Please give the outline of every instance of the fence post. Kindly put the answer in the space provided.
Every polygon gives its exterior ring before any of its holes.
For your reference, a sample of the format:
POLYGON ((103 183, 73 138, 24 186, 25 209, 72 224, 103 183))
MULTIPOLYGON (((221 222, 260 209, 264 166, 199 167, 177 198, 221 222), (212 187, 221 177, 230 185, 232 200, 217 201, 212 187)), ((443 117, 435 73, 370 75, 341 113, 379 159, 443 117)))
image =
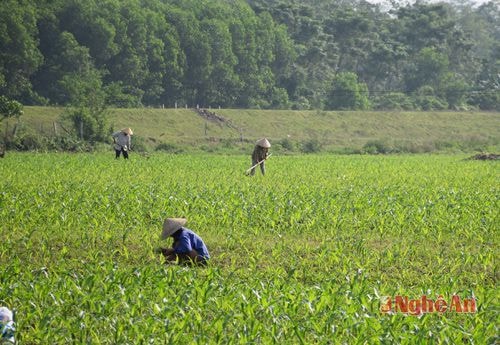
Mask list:
POLYGON ((9 123, 7 120, 5 128, 4 141, 7 142, 9 138, 9 123))

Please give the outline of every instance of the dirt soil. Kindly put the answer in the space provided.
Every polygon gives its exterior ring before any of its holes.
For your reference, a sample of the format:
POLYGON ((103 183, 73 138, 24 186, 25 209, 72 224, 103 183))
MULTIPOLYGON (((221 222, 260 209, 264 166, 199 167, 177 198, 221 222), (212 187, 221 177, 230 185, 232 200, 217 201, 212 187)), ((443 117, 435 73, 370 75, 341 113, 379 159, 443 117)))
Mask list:
POLYGON ((496 160, 500 159, 500 154, 486 153, 479 153, 481 154, 477 154, 469 158, 469 159, 474 160, 496 160))
POLYGON ((215 123, 221 127, 223 127, 224 124, 229 127, 234 129, 238 128, 232 124, 230 120, 228 120, 222 116, 217 114, 216 113, 206 109, 200 108, 198 109, 194 109, 198 115, 199 115, 207 120, 215 123))

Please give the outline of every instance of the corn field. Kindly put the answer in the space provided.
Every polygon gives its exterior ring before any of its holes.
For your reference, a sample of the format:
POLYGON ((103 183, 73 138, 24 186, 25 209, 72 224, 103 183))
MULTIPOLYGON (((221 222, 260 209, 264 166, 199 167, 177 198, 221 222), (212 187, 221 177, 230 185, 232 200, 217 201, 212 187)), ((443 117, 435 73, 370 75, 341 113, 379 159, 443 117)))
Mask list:
POLYGON ((499 163, 472 161, 458 155, 340 156, 331 155, 273 156, 266 164, 267 174, 248 177, 243 173, 250 165, 250 156, 184 155, 159 154, 145 157, 132 153, 130 160, 115 160, 113 154, 61 154, 11 153, 0 161, 0 282, 0 304, 16 310, 16 340, 21 344, 409 344, 428 342, 450 344, 482 344, 498 342, 498 252, 500 228, 499 209, 499 163), (203 237, 212 257, 208 268, 164 264, 154 248, 171 243, 160 241, 161 226, 165 217, 187 217, 188 227, 203 237), (466 314, 452 311, 419 313, 381 312, 381 298, 396 295, 417 299, 424 295, 435 300, 440 296, 448 303, 455 295, 476 300, 477 310, 466 314))

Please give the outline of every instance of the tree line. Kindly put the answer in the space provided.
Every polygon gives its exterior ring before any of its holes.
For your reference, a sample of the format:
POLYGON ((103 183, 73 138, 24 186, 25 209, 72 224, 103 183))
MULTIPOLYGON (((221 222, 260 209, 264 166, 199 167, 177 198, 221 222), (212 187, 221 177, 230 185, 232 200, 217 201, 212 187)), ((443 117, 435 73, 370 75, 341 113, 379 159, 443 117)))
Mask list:
POLYGON ((500 110, 500 97, 500 11, 498 2, 491 1, 476 8, 465 0, 455 4, 418 2, 402 6, 394 2, 390 9, 360 0, 87 0, 3 0, 0 10, 0 95, 27 105, 63 105, 78 108, 74 121, 91 118, 98 126, 104 107, 165 106, 310 109, 471 109, 500 110))

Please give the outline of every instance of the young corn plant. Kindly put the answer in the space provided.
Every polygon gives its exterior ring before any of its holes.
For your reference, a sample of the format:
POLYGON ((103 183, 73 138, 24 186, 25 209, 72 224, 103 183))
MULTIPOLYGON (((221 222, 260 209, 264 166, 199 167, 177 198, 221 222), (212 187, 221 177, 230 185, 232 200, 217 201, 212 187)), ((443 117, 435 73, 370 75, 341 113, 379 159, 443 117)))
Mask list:
POLYGON ((151 344, 266 343, 423 343, 494 343, 497 338, 497 317, 498 177, 497 163, 468 161, 457 155, 339 156, 318 155, 275 157, 268 163, 266 176, 244 177, 249 157, 153 154, 149 159, 116 160, 108 154, 55 154, 11 153, 0 165, 1 304, 16 310, 17 323, 16 339, 21 343, 147 343, 151 344), (172 244, 159 238, 165 217, 188 217, 187 226, 203 237, 212 257, 207 268, 165 265, 153 248, 172 244), (436 301, 440 295, 448 304, 448 311, 410 315, 394 305, 389 313, 380 311, 384 297, 405 297, 415 301, 425 296, 436 301), (478 308, 472 313, 458 313, 450 307, 453 296, 475 299, 478 308))

